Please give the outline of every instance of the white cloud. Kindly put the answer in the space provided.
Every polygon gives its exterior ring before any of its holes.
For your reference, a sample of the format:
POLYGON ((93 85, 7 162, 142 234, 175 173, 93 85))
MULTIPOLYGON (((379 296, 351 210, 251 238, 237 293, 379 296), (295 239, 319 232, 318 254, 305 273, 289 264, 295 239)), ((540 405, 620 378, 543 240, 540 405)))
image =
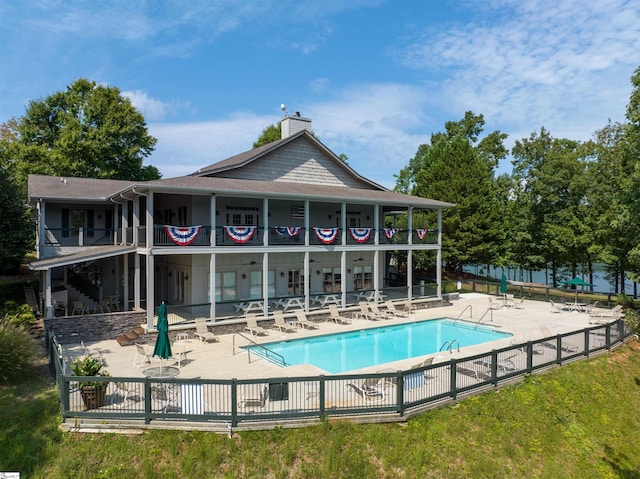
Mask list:
POLYGON ((408 46, 403 57, 405 64, 431 75, 435 70, 444 74, 444 80, 437 85, 434 106, 445 111, 471 111, 484 114, 487 123, 508 132, 522 130, 536 131, 544 125, 556 138, 572 132, 571 139, 587 140, 596 129, 605 125, 608 119, 622 120, 631 88, 629 79, 637 65, 640 46, 640 10, 636 3, 610 0, 601 2, 564 1, 560 2, 494 2, 490 23, 474 22, 450 25, 440 30, 425 32, 422 38, 408 46))
POLYGON ((140 111, 147 121, 160 121, 165 119, 167 111, 170 107, 169 104, 153 98, 149 97, 145 91, 139 90, 135 90, 131 91, 123 91, 122 94, 124 97, 129 98, 134 107, 139 111, 140 111))
POLYGON ((276 117, 254 115, 245 113, 235 113, 227 118, 205 122, 183 123, 148 123, 150 134, 159 139, 155 151, 147 162, 159 168, 164 177, 180 176, 192 173, 198 169, 251 149, 253 144, 258 138, 266 126, 276 123, 280 120, 276 117))

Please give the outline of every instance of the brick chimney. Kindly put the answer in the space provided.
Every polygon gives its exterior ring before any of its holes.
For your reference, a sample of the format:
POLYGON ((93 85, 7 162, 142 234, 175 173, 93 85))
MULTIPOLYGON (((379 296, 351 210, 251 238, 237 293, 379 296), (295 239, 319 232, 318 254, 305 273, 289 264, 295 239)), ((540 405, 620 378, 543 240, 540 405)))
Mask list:
POLYGON ((285 116, 281 121, 281 138, 284 139, 289 137, 303 130, 312 131, 312 124, 311 119, 301 117, 300 112, 296 112, 292 115, 285 116))

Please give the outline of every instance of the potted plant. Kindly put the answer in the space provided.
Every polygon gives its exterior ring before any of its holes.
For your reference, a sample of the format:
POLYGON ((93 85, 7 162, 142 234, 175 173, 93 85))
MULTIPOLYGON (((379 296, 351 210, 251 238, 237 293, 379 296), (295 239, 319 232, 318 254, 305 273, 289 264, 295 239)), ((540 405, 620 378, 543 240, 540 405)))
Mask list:
MULTIPOLYGON (((103 406, 108 382, 92 380, 93 381, 79 381, 79 387, 86 409, 95 409, 103 406)), ((102 362, 98 359, 87 355, 82 358, 78 358, 71 363, 71 369, 74 376, 103 377, 107 377, 111 375, 107 372, 102 370, 103 366, 102 362)))

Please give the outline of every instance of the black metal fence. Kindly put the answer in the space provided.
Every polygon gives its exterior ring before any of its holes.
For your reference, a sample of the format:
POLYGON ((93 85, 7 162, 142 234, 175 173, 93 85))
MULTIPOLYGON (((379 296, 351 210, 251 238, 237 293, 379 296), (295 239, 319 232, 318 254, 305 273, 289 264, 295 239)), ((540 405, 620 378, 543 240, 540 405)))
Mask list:
POLYGON ((109 377, 91 378, 66 375, 61 350, 51 330, 47 335, 50 364, 59 386, 62 416, 64 421, 88 419, 119 424, 124 420, 136 420, 147 424, 159 420, 178 423, 205 422, 230 430, 244 425, 266 429, 285 422, 308 424, 328 416, 348 416, 354 420, 366 420, 374 415, 388 422, 414 415, 427 408, 455 400, 460 396, 473 394, 552 366, 562 364, 608 350, 621 343, 633 333, 619 320, 612 323, 497 349, 487 353, 425 365, 418 364, 405 371, 381 370, 376 373, 258 379, 174 379, 109 377), (85 382, 102 381, 107 383, 98 399, 84 399, 80 382, 85 382))

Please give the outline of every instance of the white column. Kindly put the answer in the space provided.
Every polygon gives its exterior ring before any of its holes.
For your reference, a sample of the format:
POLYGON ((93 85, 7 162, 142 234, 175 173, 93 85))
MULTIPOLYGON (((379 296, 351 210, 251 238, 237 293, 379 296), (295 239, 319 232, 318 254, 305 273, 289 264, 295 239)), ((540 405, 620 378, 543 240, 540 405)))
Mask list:
POLYGON ((210 306, 210 317, 213 322, 217 321, 216 320, 216 297, 215 299, 216 283, 215 279, 216 275, 216 254, 211 252, 210 257, 210 263, 209 268, 210 272, 209 276, 210 306))
POLYGON ((140 255, 135 252, 134 261, 134 309, 139 310, 141 307, 141 283, 140 260, 140 255))
POLYGON ((305 311, 309 311, 309 300, 310 284, 309 284, 311 280, 310 276, 309 257, 309 253, 307 250, 304 255, 304 285, 305 307, 305 311))
POLYGON ((438 246, 437 253, 436 271, 437 291, 437 297, 441 299, 442 295, 441 293, 442 259, 442 209, 437 209, 437 225, 438 231, 437 242, 438 246))
POLYGON ((122 210, 122 233, 121 244, 125 245, 129 243, 127 243, 127 230, 129 226, 129 217, 128 202, 126 202, 121 206, 122 210))
MULTIPOLYGON (((412 253, 412 249, 409 247, 407 255, 407 277, 408 295, 408 299, 411 300, 413 295, 413 288, 412 290, 413 278, 412 253)), ((408 245, 412 245, 413 225, 412 218, 412 214, 413 210, 410 206, 407 213, 408 223, 408 245)))
POLYGON ((54 309, 52 303, 51 275, 51 269, 46 270, 44 275, 45 277, 45 299, 46 317, 50 318, 54 317, 54 309))
POLYGON ((155 271, 154 258, 150 251, 146 258, 146 270, 147 275, 146 288, 146 302, 147 324, 147 329, 152 329, 154 326, 154 313, 155 309, 154 304, 154 288, 155 280, 154 275, 155 271))
POLYGON ((140 223, 140 210, 139 212, 140 205, 139 196, 135 196, 133 203, 133 244, 137 245, 139 241, 138 234, 138 230, 140 223))
POLYGON ((129 291, 129 254, 125 254, 123 257, 123 280, 124 278, 123 285, 123 310, 128 312, 129 308, 129 295, 128 297, 129 291))
POLYGON ((264 197, 263 202, 263 245, 266 246, 269 244, 269 223, 268 219, 269 203, 269 199, 264 197))
POLYGON ((269 305, 268 284, 269 255, 266 251, 263 255, 262 268, 262 286, 263 308, 263 314, 265 317, 268 316, 269 305))
POLYGON ((380 218, 380 208, 378 204, 377 203, 374 207, 374 243, 375 245, 379 245, 379 240, 380 218))
MULTIPOLYGON (((214 193, 210 199, 210 224, 211 228, 210 237, 210 244, 213 248, 216 243, 216 197, 214 193)), ((214 302, 212 299, 212 303, 214 302)))
POLYGON ((377 304, 380 300, 380 278, 379 255, 379 251, 375 249, 374 254, 374 266, 373 264, 374 269, 373 273, 374 277, 374 298, 377 304))
POLYGON ((154 244, 154 210, 153 199, 154 195, 153 192, 149 192, 147 197, 146 220, 146 248, 150 251, 154 244))
POLYGON ((343 308, 346 304, 347 286, 347 256, 346 251, 342 251, 341 256, 341 305, 343 308))
POLYGON ((308 200, 305 200, 304 205, 304 212, 305 218, 304 217, 305 238, 305 245, 307 246, 309 245, 310 237, 310 230, 309 232, 310 224, 310 213, 309 209, 310 203, 308 200))
POLYGON ((347 207, 346 202, 342 202, 341 205, 341 219, 340 226, 342 234, 341 235, 341 244, 346 246, 347 242, 347 207))
POLYGON ((38 227, 38 246, 37 251, 38 255, 38 259, 42 258, 44 253, 44 248, 46 240, 46 209, 45 202, 41 199, 37 202, 38 210, 38 216, 39 220, 38 227))

